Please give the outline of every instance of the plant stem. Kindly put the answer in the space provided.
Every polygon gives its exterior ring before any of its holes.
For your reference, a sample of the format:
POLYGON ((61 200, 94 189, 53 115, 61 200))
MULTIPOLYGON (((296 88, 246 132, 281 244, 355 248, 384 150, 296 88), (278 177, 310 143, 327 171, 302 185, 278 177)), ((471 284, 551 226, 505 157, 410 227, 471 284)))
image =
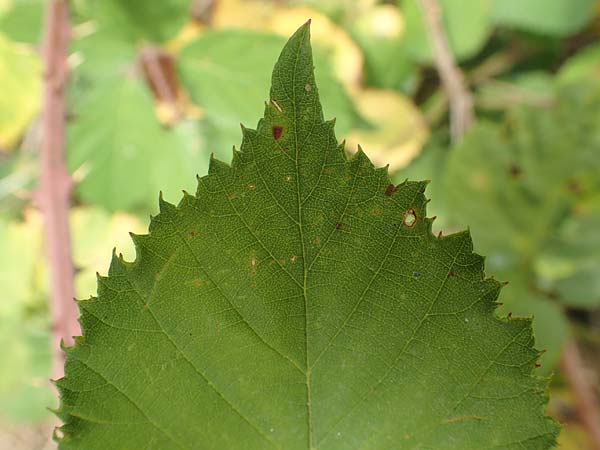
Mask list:
POLYGON ((578 407, 579 417, 590 439, 593 450, 600 450, 600 411, 597 405, 597 400, 588 378, 582 356, 575 341, 571 341, 564 349, 561 362, 561 367, 575 397, 578 407))
POLYGON ((44 101, 42 125, 41 162, 41 183, 38 194, 38 198, 44 217, 44 231, 51 276, 51 298, 50 307, 53 325, 52 332, 53 369, 52 376, 56 379, 62 377, 64 369, 64 355, 60 347, 61 339, 67 345, 72 345, 74 335, 80 334, 74 297, 74 267, 72 259, 69 225, 69 212, 72 183, 65 166, 64 156, 65 138, 65 89, 68 75, 67 54, 70 37, 69 12, 67 0, 47 0, 43 46, 44 74, 44 101))
POLYGON ((420 4, 423 11, 425 24, 432 43, 435 63, 443 86, 449 99, 450 109, 450 128, 453 142, 457 142, 471 125, 474 119, 472 95, 466 86, 464 76, 454 59, 441 19, 441 9, 437 0, 420 0, 420 4))

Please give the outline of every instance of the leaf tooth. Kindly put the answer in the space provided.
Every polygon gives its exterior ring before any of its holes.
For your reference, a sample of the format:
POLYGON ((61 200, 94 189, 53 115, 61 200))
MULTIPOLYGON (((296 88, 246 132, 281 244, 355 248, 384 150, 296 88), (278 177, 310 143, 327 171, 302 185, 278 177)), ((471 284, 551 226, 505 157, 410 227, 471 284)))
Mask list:
POLYGON ((164 192, 160 191, 159 196, 159 210, 161 215, 169 216, 175 213, 176 209, 176 206, 168 202, 164 199, 163 193, 164 192))
POLYGON ((112 276, 117 276, 126 274, 126 267, 125 262, 121 254, 117 254, 116 246, 113 250, 110 264, 108 273, 109 277, 102 277, 106 282, 112 276))
POLYGON ((141 259, 143 252, 143 250, 147 242, 150 238, 150 235, 146 234, 137 234, 130 232, 129 234, 131 238, 135 248, 136 254, 135 262, 138 263, 141 259))
POLYGON ((189 205, 194 205, 196 201, 196 197, 188 192, 187 190, 182 190, 183 196, 179 204, 178 208, 184 208, 189 205))
POLYGON ((211 154, 208 171, 209 175, 225 175, 229 173, 231 169, 230 165, 214 157, 214 154, 211 154))
POLYGON ((242 157, 242 152, 241 152, 234 146, 233 145, 232 152, 232 160, 231 167, 234 168, 239 168, 243 162, 242 157))

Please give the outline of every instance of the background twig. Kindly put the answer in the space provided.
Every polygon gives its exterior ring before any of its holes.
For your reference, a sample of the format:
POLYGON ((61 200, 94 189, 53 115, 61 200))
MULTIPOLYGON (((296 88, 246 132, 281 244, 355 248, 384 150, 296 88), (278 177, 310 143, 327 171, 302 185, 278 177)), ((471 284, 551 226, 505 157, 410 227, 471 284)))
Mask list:
POLYGON ((423 11, 425 24, 432 43, 435 62, 442 84, 449 99, 450 111, 450 126, 453 143, 458 141, 463 135, 473 121, 473 97, 466 87, 463 74, 454 60, 442 22, 441 9, 437 0, 419 0, 423 11))
POLYGON ((589 381, 581 354, 575 341, 571 341, 564 349, 561 362, 561 368, 569 384, 577 402, 579 417, 586 430, 591 442, 592 450, 600 450, 600 412, 597 407, 595 395, 589 381))
POLYGON ((64 340, 65 344, 72 345, 72 336, 80 334, 74 297, 74 267, 72 259, 69 226, 69 208, 72 183, 65 167, 64 155, 65 139, 65 87, 68 75, 67 54, 70 32, 68 3, 64 0, 47 0, 46 19, 43 46, 43 57, 45 68, 41 156, 41 182, 38 198, 44 216, 45 236, 51 275, 51 301, 50 306, 53 324, 52 349, 54 353, 53 378, 60 378, 63 374, 64 356, 60 348, 60 341, 64 340))

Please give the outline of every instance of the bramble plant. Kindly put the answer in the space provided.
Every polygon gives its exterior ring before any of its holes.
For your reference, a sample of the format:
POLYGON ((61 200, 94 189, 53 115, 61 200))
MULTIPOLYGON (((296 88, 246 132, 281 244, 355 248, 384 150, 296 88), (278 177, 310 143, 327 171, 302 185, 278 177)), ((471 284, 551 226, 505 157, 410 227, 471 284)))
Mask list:
POLYGON ((196 196, 186 193, 177 207, 160 199, 160 213, 152 219, 148 235, 133 235, 138 257, 131 263, 114 254, 108 276, 98 278, 98 297, 79 302, 83 335, 67 352, 66 376, 57 382, 61 394, 59 444, 60 450, 199 449, 329 449, 549 449, 556 443, 557 425, 544 415, 547 381, 532 374, 540 353, 534 349, 530 319, 498 318, 494 313, 501 283, 484 276, 483 258, 473 253, 468 232, 436 237, 431 232, 432 219, 426 217, 425 182, 391 184, 387 169, 376 169, 361 150, 349 159, 334 135, 334 121, 324 121, 313 71, 308 23, 288 41, 274 69, 270 99, 256 130, 243 127, 243 141, 230 166, 212 158, 208 175, 199 179, 196 196))

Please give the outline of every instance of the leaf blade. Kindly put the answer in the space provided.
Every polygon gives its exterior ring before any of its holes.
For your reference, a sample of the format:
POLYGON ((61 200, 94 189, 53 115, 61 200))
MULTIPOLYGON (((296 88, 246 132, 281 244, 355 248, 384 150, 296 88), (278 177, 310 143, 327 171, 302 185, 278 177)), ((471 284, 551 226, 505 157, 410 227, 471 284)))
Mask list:
POLYGON ((90 448, 144 448, 319 449, 476 448, 483 445, 517 448, 521 441, 538 450, 552 446, 556 428, 543 414, 545 381, 530 375, 539 353, 532 348, 530 320, 499 321, 493 313, 500 284, 483 276, 483 259, 475 254, 467 232, 438 239, 431 234, 431 220, 425 216, 424 182, 407 182, 392 189, 386 169, 375 169, 362 150, 349 160, 335 138, 332 122, 325 122, 314 81, 308 23, 291 37, 275 67, 270 100, 256 130, 243 128, 243 141, 230 166, 212 158, 208 176, 199 179, 197 196, 185 195, 177 207, 160 199, 160 214, 151 221, 149 235, 134 237, 138 256, 133 264, 114 256, 108 278, 99 279, 99 298, 81 302, 83 337, 69 352, 65 378, 61 380, 63 429, 61 449, 90 448), (112 360, 112 348, 131 356, 112 360), (176 414, 165 413, 165 405, 176 405, 176 414))

